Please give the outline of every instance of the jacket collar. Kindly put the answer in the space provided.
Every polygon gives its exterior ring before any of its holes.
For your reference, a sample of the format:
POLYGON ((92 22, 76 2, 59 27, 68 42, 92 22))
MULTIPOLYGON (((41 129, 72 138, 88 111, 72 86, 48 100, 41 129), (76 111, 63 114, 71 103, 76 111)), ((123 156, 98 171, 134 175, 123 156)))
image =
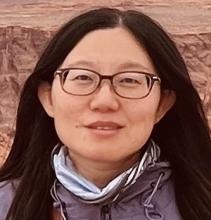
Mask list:
MULTIPOLYGON (((156 191, 165 184, 165 182, 169 179, 171 175, 171 171, 169 162, 158 162, 152 167, 147 168, 144 172, 131 187, 127 188, 125 191, 121 191, 118 198, 114 203, 119 202, 126 202, 141 194, 145 194, 146 199, 147 199, 146 194, 150 198, 150 194, 153 193, 153 190, 156 191)), ((53 189, 51 194, 55 201, 53 206, 61 205, 59 204, 63 203, 68 206, 75 203, 83 203, 83 201, 65 188, 59 181, 55 181, 53 189)), ((102 203, 102 205, 112 203, 112 199, 109 199, 102 203)))

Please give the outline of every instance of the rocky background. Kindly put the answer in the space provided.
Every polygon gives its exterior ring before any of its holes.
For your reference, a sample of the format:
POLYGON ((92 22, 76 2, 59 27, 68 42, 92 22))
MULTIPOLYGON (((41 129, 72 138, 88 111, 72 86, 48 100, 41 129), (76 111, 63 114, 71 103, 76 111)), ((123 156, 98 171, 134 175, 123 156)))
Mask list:
POLYGON ((21 89, 26 78, 32 70, 39 56, 49 40, 51 36, 58 27, 70 18, 89 8, 95 8, 101 6, 109 6, 127 9, 131 8, 141 10, 160 22, 170 34, 177 44, 188 66, 192 78, 196 87, 197 88, 204 103, 204 107, 211 125, 211 122, 211 51, 211 0, 147 0, 122 1, 116 0, 52 0, 0 0, 0 166, 5 159, 9 151, 14 134, 16 109, 21 89))

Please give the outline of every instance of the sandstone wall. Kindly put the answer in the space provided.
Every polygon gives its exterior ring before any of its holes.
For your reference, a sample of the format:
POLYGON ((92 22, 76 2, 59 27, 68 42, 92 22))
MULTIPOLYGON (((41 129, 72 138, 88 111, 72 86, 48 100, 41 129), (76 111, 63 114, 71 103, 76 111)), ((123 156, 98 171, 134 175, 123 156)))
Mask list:
POLYGON ((0 101, 0 163, 6 156, 10 145, 10 141, 14 134, 15 117, 19 95, 25 79, 31 72, 39 56, 49 40, 52 34, 58 27, 62 23, 70 17, 87 8, 101 5, 112 6, 123 8, 136 8, 144 11, 164 25, 166 30, 168 30, 177 44, 188 66, 192 78, 196 87, 197 88, 204 103, 205 110, 211 123, 211 97, 210 99, 211 78, 211 2, 206 0, 202 1, 174 1, 174 5, 165 0, 153 1, 120 1, 116 0, 110 1, 86 1, 66 1, 64 0, 59 3, 55 1, 32 1, 28 2, 23 0, 9 1, 3 0, 0 4, 0 101))

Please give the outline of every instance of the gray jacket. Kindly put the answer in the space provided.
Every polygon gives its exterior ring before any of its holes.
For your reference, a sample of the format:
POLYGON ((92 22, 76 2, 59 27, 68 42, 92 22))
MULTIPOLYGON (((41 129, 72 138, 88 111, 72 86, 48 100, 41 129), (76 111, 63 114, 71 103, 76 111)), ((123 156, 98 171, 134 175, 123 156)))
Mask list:
MULTIPOLYGON (((167 162, 160 162, 155 166, 144 171, 144 172, 134 184, 124 192, 120 193, 119 197, 113 203, 111 199, 101 204, 86 204, 66 189, 57 181, 57 182, 52 189, 52 195, 54 199, 54 206, 57 211, 60 212, 64 220, 182 220, 176 205, 175 200, 174 189, 169 166, 167 162)), ((11 181, 9 182, 4 182, 0 183, 0 220, 5 220, 7 213, 12 201, 17 185, 17 181, 11 181)))

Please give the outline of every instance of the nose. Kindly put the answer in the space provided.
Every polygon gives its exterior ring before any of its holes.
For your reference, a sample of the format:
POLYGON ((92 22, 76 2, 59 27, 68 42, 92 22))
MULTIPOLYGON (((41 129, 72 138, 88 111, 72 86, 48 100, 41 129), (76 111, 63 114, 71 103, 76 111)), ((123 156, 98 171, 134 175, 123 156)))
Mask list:
POLYGON ((97 90, 93 95, 92 99, 90 103, 90 109, 93 111, 105 112, 112 111, 117 111, 119 107, 119 102, 117 96, 114 92, 112 88, 112 86, 110 82, 102 81, 100 86, 97 90))

